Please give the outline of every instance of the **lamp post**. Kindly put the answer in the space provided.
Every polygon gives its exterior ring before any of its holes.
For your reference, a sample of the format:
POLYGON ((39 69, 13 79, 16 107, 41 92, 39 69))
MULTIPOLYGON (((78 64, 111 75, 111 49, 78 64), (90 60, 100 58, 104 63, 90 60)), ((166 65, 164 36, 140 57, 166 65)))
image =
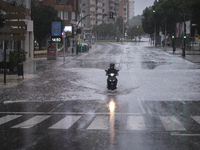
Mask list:
MULTIPOLYGON (((87 8, 89 8, 94 6, 96 5, 91 5, 87 7, 86 7, 81 10, 81 19, 83 16, 82 15, 82 11, 86 9, 87 8)), ((81 40, 81 54, 82 52, 82 39, 81 40)), ((81 29, 83 29, 82 20, 81 21, 81 29)), ((83 32, 81 32, 82 37, 83 37, 83 32)))
MULTIPOLYGON (((185 38, 183 33, 183 45, 182 52, 182 56, 185 57, 185 44, 186 46, 185 42, 185 38)), ((184 34, 186 31, 185 18, 185 13, 184 9, 178 6, 178 8, 179 8, 183 11, 184 15, 184 19, 183 17, 184 21, 183 19, 184 23, 184 34)))
MULTIPOLYGON (((65 62, 65 35, 63 35, 63 43, 64 47, 63 52, 63 59, 65 62)), ((67 4, 67 0, 66 1, 64 4, 63 13, 63 23, 64 21, 64 15, 65 5, 67 4)))

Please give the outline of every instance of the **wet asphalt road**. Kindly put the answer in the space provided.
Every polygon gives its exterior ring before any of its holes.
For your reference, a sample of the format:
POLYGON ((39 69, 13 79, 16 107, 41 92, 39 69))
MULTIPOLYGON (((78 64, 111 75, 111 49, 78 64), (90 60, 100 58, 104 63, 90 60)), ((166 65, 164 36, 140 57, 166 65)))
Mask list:
POLYGON ((0 149, 11 150, 11 149, 28 150, 89 150, 93 149, 98 150, 180 150, 196 150, 200 148, 200 89, 200 66, 190 62, 176 55, 172 55, 149 46, 147 42, 141 43, 126 43, 122 45, 121 43, 99 43, 97 47, 89 52, 64 63, 59 61, 47 61, 44 59, 37 59, 31 63, 28 72, 32 75, 30 79, 25 81, 18 85, 10 88, 0 90, 0 130, 1 134, 0 139, 0 149), (108 68, 111 62, 116 63, 116 68, 120 70, 118 80, 118 89, 113 92, 106 90, 106 78, 104 70, 108 68))

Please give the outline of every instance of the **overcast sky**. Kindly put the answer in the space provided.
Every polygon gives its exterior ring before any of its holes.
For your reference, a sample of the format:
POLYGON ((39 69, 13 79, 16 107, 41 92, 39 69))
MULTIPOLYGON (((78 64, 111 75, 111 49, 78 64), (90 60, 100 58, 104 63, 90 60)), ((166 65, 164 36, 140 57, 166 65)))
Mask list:
POLYGON ((146 7, 152 6, 155 0, 134 0, 135 2, 135 9, 134 13, 135 11, 135 16, 140 15, 142 15, 143 11, 146 7))

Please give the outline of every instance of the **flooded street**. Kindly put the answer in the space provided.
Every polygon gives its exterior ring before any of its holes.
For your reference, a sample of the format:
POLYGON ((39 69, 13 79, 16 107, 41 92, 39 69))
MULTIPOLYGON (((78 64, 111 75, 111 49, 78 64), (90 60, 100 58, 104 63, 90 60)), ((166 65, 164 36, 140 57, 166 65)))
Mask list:
POLYGON ((196 150, 200 148, 200 89, 200 66, 185 59, 177 55, 170 54, 157 48, 150 46, 148 42, 135 42, 131 43, 99 43, 95 46, 87 53, 76 56, 65 62, 63 62, 62 58, 57 61, 48 61, 43 58, 38 58, 26 64, 27 66, 25 77, 30 77, 24 81, 11 87, 0 89, 0 122, 1 142, 0 149, 4 149, 31 150, 35 149, 42 150, 60 150, 64 149, 77 150, 87 150, 91 149, 100 150, 104 149, 119 150, 178 150, 189 149, 196 150), (118 83, 117 90, 112 91, 106 90, 107 78, 104 71, 109 68, 110 63, 115 63, 115 68, 119 70, 118 83))

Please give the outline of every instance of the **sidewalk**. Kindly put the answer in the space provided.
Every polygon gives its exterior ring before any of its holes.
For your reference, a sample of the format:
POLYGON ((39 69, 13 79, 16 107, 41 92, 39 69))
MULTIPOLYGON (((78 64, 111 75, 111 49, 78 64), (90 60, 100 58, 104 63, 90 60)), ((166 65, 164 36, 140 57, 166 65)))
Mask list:
POLYGON ((168 46, 166 46, 166 50, 165 51, 164 47, 155 47, 166 52, 172 55, 177 55, 178 57, 178 55, 182 58, 194 63, 200 64, 200 51, 196 50, 186 50, 185 53, 185 57, 180 56, 182 55, 182 49, 178 48, 176 48, 176 50, 173 54, 173 48, 168 46))
MULTIPOLYGON (((76 53, 71 54, 71 49, 68 49, 65 54, 65 61, 64 59, 62 50, 58 52, 58 56, 57 60, 47 60, 47 57, 38 58, 30 59, 23 63, 24 75, 24 79, 22 79, 22 76, 18 76, 17 74, 12 75, 6 74, 6 84, 4 84, 4 74, 2 73, 0 73, 0 90, 1 90, 15 86, 19 84, 35 77, 37 77, 37 74, 43 71, 52 69, 56 67, 58 67, 64 64, 68 63, 73 60, 83 55, 84 53, 76 55, 76 53)), ((46 51, 44 50, 40 51, 37 51, 37 54, 46 54, 46 51)), ((93 47, 89 49, 91 50, 96 48, 99 46, 96 44, 91 46, 93 47)))

